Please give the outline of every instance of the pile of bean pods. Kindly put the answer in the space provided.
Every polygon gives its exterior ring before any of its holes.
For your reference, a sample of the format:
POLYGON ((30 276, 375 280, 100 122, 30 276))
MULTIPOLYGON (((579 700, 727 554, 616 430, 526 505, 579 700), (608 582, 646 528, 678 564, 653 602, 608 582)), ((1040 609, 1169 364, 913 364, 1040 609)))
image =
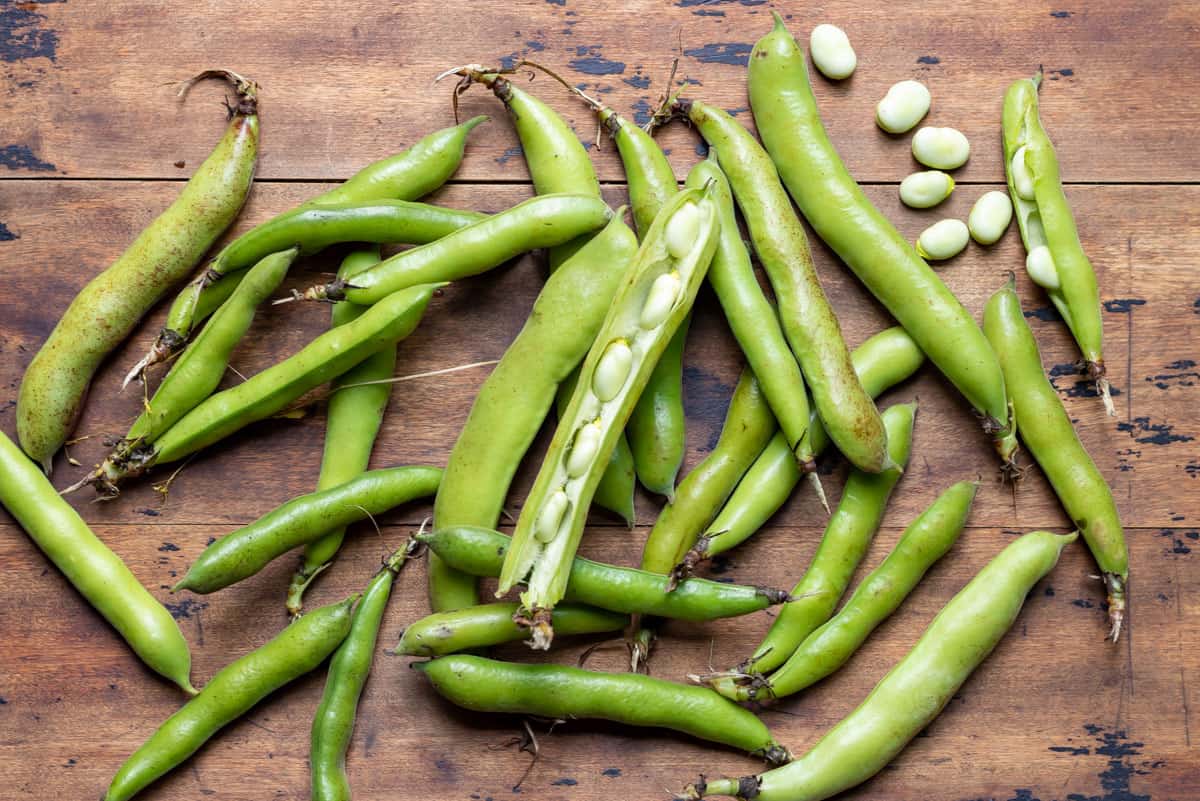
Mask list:
MULTIPOLYGON (((328 661, 325 692, 311 729, 312 798, 350 799, 344 761, 384 610, 404 562, 427 556, 431 615, 408 625, 394 653, 411 656, 437 692, 466 709, 663 727, 742 750, 771 766, 755 776, 698 781, 683 797, 726 795, 762 801, 817 801, 869 779, 926 727, 1013 624, 1030 589, 1080 534, 1103 574, 1114 642, 1124 622, 1128 556, 1113 499, 1049 382, 1011 278, 990 298, 980 327, 927 262, 1001 239, 1015 212, 1031 275, 1062 315, 1109 410, 1097 283, 1063 192, 1055 152, 1038 117, 1038 78, 1014 81, 1003 101, 1002 131, 1009 192, 981 195, 966 221, 942 220, 910 244, 873 205, 847 171, 821 123, 804 53, 778 15, 749 57, 748 92, 759 139, 726 112, 697 98, 668 94, 645 130, 563 81, 613 140, 626 172, 633 228, 604 202, 588 153, 560 115, 500 71, 473 64, 452 70, 456 97, 476 84, 490 90, 510 113, 537 196, 493 216, 418 202, 453 176, 478 117, 428 135, 408 150, 369 165, 337 187, 246 232, 222 247, 179 292, 150 351, 130 371, 125 381, 148 381, 155 365, 171 363, 126 435, 72 490, 90 484, 107 499, 145 472, 183 460, 328 384, 325 451, 316 488, 209 544, 172 591, 210 594, 248 578, 291 550, 303 553, 290 585, 278 590, 295 620, 266 645, 229 663, 198 692, 191 684, 189 647, 172 618, 53 488, 46 477, 73 427, 97 367, 166 293, 190 273, 236 217, 251 187, 258 147, 257 85, 227 70, 199 75, 230 81, 237 95, 225 135, 173 204, 74 299, 24 375, 17 410, 19 446, 0 434, 0 502, 145 663, 191 697, 117 769, 105 801, 131 799, 268 694, 328 661), (1031 532, 1012 541, 941 610, 915 645, 860 705, 801 757, 778 742, 752 709, 803 690, 843 666, 958 539, 968 520, 978 484, 964 480, 942 490, 839 608, 909 461, 917 402, 876 406, 879 395, 910 377, 928 359, 966 399, 1013 481, 1021 442, 1041 467, 1078 532, 1031 532), (439 288, 544 248, 551 269, 527 322, 483 383, 446 464, 366 470, 397 368, 397 345, 420 324, 439 288), (712 582, 693 575, 699 565, 753 536, 799 486, 823 494, 816 460, 833 445, 852 467, 810 566, 790 590, 712 582), (694 299, 707 279, 746 358, 719 439, 702 462, 683 478, 682 354, 694 299), (291 356, 224 391, 217 388, 257 311, 301 258, 337 244, 351 245, 335 279, 279 300, 331 302, 331 327, 291 356), (393 555, 360 594, 301 615, 305 591, 334 561, 348 526, 405 503, 434 496, 432 524, 393 555), (643 675, 660 619, 700 621, 747 614, 781 605, 761 645, 738 664, 669 681, 643 675), (819 280, 796 209, 898 323, 851 350, 819 280), (558 636, 623 631, 631 652, 629 673, 501 662, 479 655, 490 646, 522 639, 548 650, 558 636), (637 567, 596 563, 576 555, 593 504, 631 522, 635 483, 665 499, 637 567), (681 186, 651 132, 677 118, 689 121, 709 147, 681 186), (548 416, 558 419, 532 488, 524 498, 510 498, 510 482, 548 416), (498 577, 497 599, 517 589, 517 599, 480 603, 478 577, 498 577), (509 500, 521 509, 511 538, 495 530, 509 500), (750 250, 764 270, 772 297, 759 286, 750 250), (415 245, 383 260, 380 244, 415 245)), ((905 204, 929 209, 948 197, 971 146, 956 129, 925 127, 912 136, 913 155, 932 170, 908 176, 899 187, 905 204)), ((894 136, 915 128, 933 100, 919 81, 897 82, 876 107, 877 125, 894 136)), ((848 36, 834 25, 818 25, 809 39, 814 63, 831 81, 847 78, 858 64, 848 36)))

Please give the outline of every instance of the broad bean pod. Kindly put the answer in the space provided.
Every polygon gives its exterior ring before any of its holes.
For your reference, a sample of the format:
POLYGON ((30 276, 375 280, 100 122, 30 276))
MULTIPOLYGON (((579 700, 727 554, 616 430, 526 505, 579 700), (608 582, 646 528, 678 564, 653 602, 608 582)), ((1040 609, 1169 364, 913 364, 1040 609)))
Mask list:
MULTIPOLYGON (((513 620, 519 611, 519 604, 512 602, 497 602, 432 614, 405 627, 394 654, 429 658, 465 651, 472 651, 522 639, 527 635, 526 629, 513 620)), ((555 631, 559 636, 618 631, 626 627, 630 621, 628 615, 576 604, 561 604, 553 611, 552 622, 555 631)))

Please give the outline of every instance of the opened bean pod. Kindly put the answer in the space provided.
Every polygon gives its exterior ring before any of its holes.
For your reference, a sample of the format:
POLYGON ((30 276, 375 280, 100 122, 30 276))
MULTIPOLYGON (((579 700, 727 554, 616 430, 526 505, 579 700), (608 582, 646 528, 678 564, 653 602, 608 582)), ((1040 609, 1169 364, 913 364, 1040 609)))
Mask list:
POLYGON ((1034 584, 1053 569, 1063 548, 1078 536, 1031 532, 1012 542, 945 605, 905 657, 876 686, 863 703, 829 731, 807 753, 790 764, 762 774, 734 779, 702 780, 686 789, 684 796, 691 799, 725 795, 749 801, 822 801, 857 785, 879 772, 931 723, 1012 626, 1034 584))
MULTIPOLYGON (((415 200, 437 189, 454 173, 463 159, 467 137, 474 128, 487 120, 487 116, 478 116, 458 125, 437 131, 421 139, 409 149, 372 163, 338 186, 312 199, 300 207, 357 203, 383 199, 415 200)), ((236 285, 240 273, 223 263, 220 252, 212 263, 177 295, 168 314, 167 322, 147 353, 126 377, 125 383, 141 375, 148 366, 166 360, 184 346, 194 326, 205 319, 215 309, 208 299, 216 287, 232 282, 236 285)), ((229 247, 256 240, 258 228, 273 229, 275 217, 233 241, 229 247)), ((241 266, 247 267, 258 259, 252 259, 241 266)), ((278 249, 285 249, 295 243, 287 243, 278 249)))
POLYGON ((675 683, 632 673, 604 673, 548 664, 516 664, 467 655, 454 655, 412 664, 429 678, 437 692, 457 705, 478 712, 515 713, 562 720, 586 718, 608 720, 627 725, 663 727, 743 750, 778 766, 791 758, 786 749, 775 741, 763 723, 755 715, 705 688, 675 683))
POLYGON ((1005 97, 1003 115, 1003 141, 1009 188, 1023 242, 1028 255, 1026 265, 1030 277, 1043 288, 1067 324, 1081 351, 1088 376, 1094 380, 1109 415, 1115 415, 1103 358, 1103 329, 1099 293, 1095 272, 1081 245, 1073 216, 1063 189, 1056 152, 1039 118, 1038 105, 1039 74, 1032 79, 1019 80, 1010 85, 1005 97))
POLYGON ((209 544, 193 563, 183 578, 172 588, 172 592, 187 590, 201 594, 214 592, 255 574, 277 557, 296 547, 312 542, 328 532, 387 511, 403 503, 435 494, 443 471, 436 467, 406 466, 364 472, 340 485, 293 498, 255 521, 209 544))
POLYGON ((1046 377, 1037 344, 1021 310, 1020 302, 1010 277, 1009 284, 990 298, 984 311, 984 330, 999 356, 1023 440, 1049 481, 1064 508, 1086 542, 1100 568, 1108 597, 1109 635, 1114 642, 1119 638, 1126 607, 1126 586, 1129 574, 1129 555, 1118 512, 1107 481, 1081 443, 1057 392, 1046 377))
MULTIPOLYGON (((632 568, 615 566, 575 557, 569 567, 565 600, 627 614, 641 614, 674 619, 699 621, 744 615, 785 602, 789 595, 777 589, 736 585, 693 578, 679 583, 673 590, 669 589, 669 577, 632 568)), ((491 577, 498 576, 512 540, 491 529, 460 526, 417 535, 418 540, 425 543, 451 567, 478 576, 491 577)))
POLYGON ((1018 446, 1004 388, 1004 379, 994 353, 975 320, 894 226, 878 211, 849 174, 825 132, 810 84, 803 54, 777 13, 773 30, 757 43, 749 64, 750 102, 760 134, 794 200, 816 231, 898 321, 934 363, 971 403, 1005 465, 1011 465, 1018 446))
POLYGON ((705 191, 684 190, 662 209, 635 256, 581 370, 578 386, 560 422, 533 487, 522 510, 499 583, 498 595, 524 580, 528 585, 520 597, 533 623, 534 647, 547 648, 553 635, 548 614, 563 596, 572 557, 578 547, 591 498, 620 432, 658 357, 689 311, 716 248, 719 224, 714 203, 705 191))
MULTIPOLYGON (((719 514, 673 572, 677 575, 689 575, 698 564, 741 543, 758 531, 788 499, 801 476, 784 435, 780 431, 769 442, 746 473, 719 514)), ((852 352, 854 367, 865 389, 874 398, 911 376, 924 362, 924 354, 903 329, 896 327, 875 334, 852 352)), ((830 443, 818 420, 814 418, 812 439, 819 455, 830 443)))
POLYGON ((96 370, 113 349, 126 339, 138 322, 171 287, 183 279, 236 217, 249 192, 257 160, 259 133, 256 84, 234 73, 218 70, 204 72, 184 85, 184 90, 200 79, 214 77, 229 81, 236 89, 237 101, 223 137, 183 188, 176 200, 146 227, 120 257, 79 291, 23 374, 16 409, 17 434, 23 450, 49 473, 53 458, 72 432, 96 370))
MULTIPOLYGON (((466 421, 452 449, 434 505, 434 529, 461 525, 493 527, 498 523, 512 479, 553 404, 559 385, 570 378, 592 344, 628 266, 637 251, 637 240, 618 212, 605 228, 565 262, 549 278, 535 302, 528 320, 477 393, 466 421)), ((430 604, 436 613, 474 605, 477 600, 476 577, 450 569, 435 552, 430 555, 430 604)))
MULTIPOLYGON (((528 631, 514 620, 520 609, 516 602, 486 604, 432 614, 406 627, 394 652, 398 655, 433 657, 464 651, 471 651, 523 639, 528 631)), ((630 616, 581 605, 564 603, 556 607, 552 616, 554 631, 560 636, 619 631, 628 625, 630 616)))

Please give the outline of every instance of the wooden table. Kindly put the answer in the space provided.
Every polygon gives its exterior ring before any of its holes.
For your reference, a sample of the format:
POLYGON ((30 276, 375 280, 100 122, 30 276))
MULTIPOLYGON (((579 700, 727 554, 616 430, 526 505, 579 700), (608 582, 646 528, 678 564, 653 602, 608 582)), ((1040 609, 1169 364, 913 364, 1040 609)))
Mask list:
MULTIPOLYGON (((780 4, 801 37, 822 20, 842 24, 859 52, 859 72, 844 84, 815 81, 830 136, 868 193, 909 237, 943 214, 964 217, 977 196, 1003 181, 998 113, 1006 84, 1044 64, 1043 118, 1057 145, 1085 247, 1098 269, 1118 418, 1109 419, 1072 367, 1077 352, 1044 296, 1021 274, 1018 286, 1054 382, 1118 500, 1133 557, 1130 626, 1118 645, 1104 642, 1103 596, 1086 549, 1073 546, 1032 595, 1016 626, 930 729, 852 799, 1182 801, 1200 798, 1200 674, 1200 421, 1199 154, 1195 132, 1200 126, 1200 8, 1190 2, 1024 3, 891 2, 879 5, 833 0, 816 6, 780 4), (871 123, 874 104, 894 80, 923 79, 935 97, 929 124, 958 126, 974 150, 947 205, 922 213, 900 207, 895 184, 914 168, 906 137, 886 137, 871 123)), ((728 109, 749 125, 743 66, 752 43, 770 27, 764 0, 595 3, 559 0, 478 4, 293 2, 176 4, 115 0, 105 3, 0 0, 0 288, 0 426, 11 435, 19 376, 75 292, 172 199, 221 131, 220 88, 205 84, 181 105, 167 84, 210 66, 231 66, 261 82, 264 140, 258 180, 237 231, 272 216, 451 121, 450 86, 431 84, 437 72, 459 63, 537 58, 639 119, 654 104, 676 50, 691 93, 728 109)), ((0 517, 0 796, 7 799, 98 798, 121 761, 181 702, 178 691, 150 674, 5 515, 0 517)), ((578 721, 556 727, 518 790, 530 757, 508 746, 520 721, 461 712, 440 701, 402 659, 380 654, 363 700, 348 765, 358 799, 663 799, 700 773, 741 775, 758 768, 749 758, 668 734, 578 721)), ((323 417, 259 424, 191 462, 164 503, 144 480, 113 503, 71 502, 173 611, 193 646, 198 683, 284 626, 283 592, 292 557, 219 595, 171 597, 165 589, 208 542, 313 486, 322 446, 323 417)), ((1019 531, 1069 524, 1036 467, 1015 494, 994 480, 995 463, 965 404, 930 367, 882 400, 921 399, 912 462, 859 576, 881 560, 906 524, 953 480, 983 477, 969 530, 902 608, 838 675, 764 715, 781 740, 801 752, 853 707, 908 648, 939 607, 1019 531)), ((143 795, 147 799, 307 799, 308 726, 324 680, 318 672, 276 695, 143 795)), ((447 289, 400 351, 404 375, 499 357, 524 320, 542 280, 541 260, 530 258, 447 289)), ((487 367, 397 384, 373 464, 443 463, 487 367)), ((434 202, 498 211, 532 194, 513 132, 495 98, 476 88, 462 98, 462 113, 495 116, 473 136, 465 164, 434 202)), ((741 360, 710 291, 703 291, 687 347, 688 468, 713 446, 741 360)), ((787 587, 803 573, 825 520, 812 495, 801 491, 760 535, 717 565, 723 577, 787 587)), ((770 621, 761 614, 709 625, 670 625, 651 669, 664 678, 735 662, 756 644, 770 621)), ((103 455, 102 436, 121 434, 140 405, 137 392, 118 392, 120 376, 163 322, 160 307, 97 377, 72 454, 86 466, 103 455)), ((324 603, 357 589, 430 509, 420 504, 386 515, 379 533, 361 528, 309 600, 324 603)), ((245 375, 280 359, 326 327, 325 306, 265 308, 233 364, 245 375)), ((974 314, 1023 258, 1015 228, 995 248, 972 247, 940 272, 974 314)), ((818 268, 852 346, 890 322, 847 271, 814 239, 818 268)), ((597 514, 582 548, 587 555, 633 562, 659 502, 642 493, 634 533, 597 514)), ((385 646, 426 609, 423 563, 404 573, 380 638, 385 646)), ((569 118, 585 141, 595 139, 590 116, 549 79, 529 86, 569 118)), ((660 137, 680 178, 697 158, 697 135, 676 123, 660 137)), ((623 174, 610 143, 591 148, 610 203, 624 202, 623 174)), ((288 286, 304 286, 336 263, 325 258, 296 271, 288 286)), ((536 457, 521 471, 510 502, 518 510, 536 468, 536 457)), ((831 458, 824 481, 836 500, 846 469, 831 458)), ((594 657, 595 667, 619 670, 625 654, 615 647, 594 657)), ((549 658, 573 663, 589 640, 553 652, 549 658)), ((53 481, 63 487, 81 472, 60 460, 53 481)), ((500 653, 529 659, 520 645, 500 653)))

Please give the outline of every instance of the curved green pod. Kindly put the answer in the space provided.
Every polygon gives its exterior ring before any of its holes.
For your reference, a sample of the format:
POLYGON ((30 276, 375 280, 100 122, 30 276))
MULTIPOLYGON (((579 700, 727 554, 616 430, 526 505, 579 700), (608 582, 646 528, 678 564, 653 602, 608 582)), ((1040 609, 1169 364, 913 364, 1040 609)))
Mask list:
POLYGON ((196 692, 190 681, 191 656, 187 642, 169 611, 150 594, 119 557, 94 534, 78 514, 58 493, 46 478, 7 436, 0 432, 0 501, 34 542, 80 593, 116 630, 145 664, 189 693, 196 692))
MULTIPOLYGON (((396 348, 384 347, 332 381, 327 407, 323 453, 316 489, 320 491, 340 485, 362 474, 367 468, 392 390, 397 357, 396 348)), ((339 550, 345 534, 345 527, 337 527, 305 545, 300 567, 290 580, 286 603, 289 613, 296 615, 302 611, 304 592, 315 577, 328 566, 339 550)), ((342 261, 338 277, 349 278, 379 262, 381 250, 376 246, 350 252, 342 261)), ((365 307, 343 302, 334 305, 331 311, 331 329, 353 321, 365 312, 365 307)))
MULTIPOLYGON (((801 475, 792 451, 784 435, 780 431, 768 443, 701 538, 675 570, 685 576, 700 562, 726 551, 749 538, 788 500, 801 475)), ((852 362, 863 386, 873 398, 910 377, 924 362, 924 354, 903 328, 894 327, 873 335, 852 352, 852 362)), ((824 451, 829 441, 820 422, 814 415, 809 440, 816 455, 824 451)))
MULTIPOLYGON (((515 619, 519 612, 519 603, 501 602, 468 607, 432 614, 406 627, 393 654, 431 658, 464 651, 472 651, 523 639, 528 632, 515 619)), ((561 604, 553 611, 553 625, 558 636, 620 631, 629 624, 628 615, 576 604, 561 604)))
POLYGON ((359 700, 372 666, 379 631, 396 576, 408 559, 410 549, 406 547, 389 557, 383 569, 369 582, 353 615, 349 632, 330 660, 324 691, 313 720, 310 736, 310 776, 312 801, 351 801, 350 787, 345 771, 345 759, 354 728, 359 700))
POLYGON ((976 668, 982 663, 1013 625, 1033 585, 1053 569, 1063 548, 1077 535, 1057 535, 1038 530, 1013 541, 945 605, 905 657, 876 686, 864 702, 828 732, 807 753, 790 764, 755 776, 701 782, 688 788, 684 797, 732 796, 747 801, 823 801, 867 780, 885 767, 906 745, 932 722, 976 668))
POLYGON ((1006 176, 1023 243, 1031 261, 1039 247, 1046 247, 1053 279, 1048 281, 1032 268, 1029 274, 1045 291, 1067 324, 1082 353, 1087 374, 1095 381, 1109 415, 1115 415, 1103 357, 1103 331, 1099 291, 1095 272, 1081 245, 1073 216, 1062 185, 1056 152, 1039 118, 1038 97, 1041 72, 1033 78, 1015 81, 1006 91, 1002 120, 1006 176), (1032 187, 1032 194, 1026 185, 1018 185, 1018 171, 1024 172, 1032 187))
POLYGON ((1037 344, 1021 310, 1020 302, 1010 279, 1009 284, 993 295, 984 310, 984 330, 999 356, 1022 439, 1049 481, 1061 503, 1087 544, 1101 570, 1107 592, 1111 640, 1117 641, 1125 612, 1126 586, 1129 574, 1129 554, 1118 512, 1107 482, 1081 443, 1058 394, 1046 377, 1037 344))
POLYGON ((604 673, 554 665, 515 664, 466 655, 452 655, 413 665, 427 676, 438 693, 459 706, 475 711, 524 714, 555 719, 571 720, 581 718, 603 719, 627 725, 663 727, 736 748, 776 764, 786 762, 791 755, 775 741, 763 723, 753 714, 705 688, 674 683, 635 673, 604 673))
POLYGON ((351 611, 355 596, 344 601, 315 610, 295 621, 262 647, 234 661, 218 672, 200 693, 167 719, 120 768, 108 788, 104 801, 127 801, 156 780, 182 763, 225 726, 242 716, 269 694, 314 669, 343 641, 351 628, 351 611))
POLYGON ((223 137, 185 185, 176 200, 140 233, 120 257, 79 291, 30 364, 22 378, 16 409, 18 438, 24 451, 49 473, 53 457, 69 437, 80 412, 94 374, 106 357, 129 335, 140 320, 170 288, 183 279, 237 216, 249 192, 258 155, 259 125, 255 84, 231 73, 212 71, 198 76, 225 78, 236 86, 237 101, 223 137))
MULTIPOLYGON (((668 577, 632 568, 615 566, 575 557, 569 568, 565 600, 628 614, 643 614, 674 619, 700 621, 745 615, 787 601, 788 594, 771 588, 743 586, 692 578, 682 582, 671 591, 668 577)), ((502 564, 511 542, 510 538, 494 530, 464 526, 440 530, 416 536, 453 568, 478 576, 494 577, 500 574, 502 564)))
MULTIPOLYGON (((514 475, 549 411, 560 384, 568 380, 593 343, 628 264, 637 251, 636 237, 617 213, 606 227, 550 276, 534 304, 528 320, 477 393, 466 422, 450 454, 434 507, 434 528, 468 525, 490 528, 497 524, 514 475)), ((477 603, 474 577, 456 577, 433 554, 429 569, 440 573, 431 583, 431 604, 437 613, 477 603)))
POLYGON ((342 374, 382 348, 393 346, 416 328, 433 294, 441 285, 429 284, 398 291, 373 306, 356 319, 319 336, 294 355, 254 375, 242 383, 213 395, 194 408, 159 437, 154 445, 133 448, 126 459, 105 461, 90 480, 102 492, 115 493, 120 480, 141 474, 154 465, 177 461, 234 433, 249 424, 276 414, 308 392, 342 374))
POLYGON ((1005 463, 1011 463, 1017 448, 1016 432, 1010 418, 1003 377, 994 353, 971 315, 909 243, 873 205, 845 168, 824 128, 809 82, 804 54, 776 14, 775 28, 756 44, 749 61, 748 83, 751 106, 760 136, 792 198, 819 235, 907 331, 936 366, 972 404, 1005 463))
POLYGON ((431 495, 437 490, 443 472, 437 467, 405 466, 364 472, 340 485, 293 498, 251 523, 209 544, 193 563, 183 578, 172 588, 172 592, 187 590, 201 594, 214 592, 255 574, 277 557, 296 547, 313 541, 328 532, 385 512, 403 503, 431 495))
POLYGON ((781 326, 790 347, 800 365, 814 407, 842 453, 854 465, 871 473, 888 469, 886 433, 876 408, 856 377, 839 322, 822 289, 811 258, 806 235, 767 152, 737 120, 720 108, 692 100, 676 101, 707 142, 716 148, 717 158, 746 221, 752 244, 775 292, 781 326))
POLYGON ((326 285, 309 288, 302 295, 309 300, 348 300, 359 305, 372 305, 392 293, 420 284, 452 281, 479 274, 531 250, 555 245, 603 227, 612 218, 612 211, 601 199, 580 195, 539 195, 505 211, 471 224, 435 241, 397 254, 355 276, 352 282, 338 279, 326 285))
MULTIPOLYGON (((913 425, 916 412, 916 404, 898 404, 888 408, 883 416, 888 432, 890 455, 896 466, 882 473, 870 474, 852 469, 837 508, 828 522, 817 550, 808 568, 791 593, 793 600, 786 604, 774 621, 767 635, 751 657, 738 668, 743 673, 766 673, 784 664, 804 639, 831 616, 880 526, 889 499, 909 460, 913 425)), ((962 515, 963 520, 974 494, 973 484, 962 515)))

